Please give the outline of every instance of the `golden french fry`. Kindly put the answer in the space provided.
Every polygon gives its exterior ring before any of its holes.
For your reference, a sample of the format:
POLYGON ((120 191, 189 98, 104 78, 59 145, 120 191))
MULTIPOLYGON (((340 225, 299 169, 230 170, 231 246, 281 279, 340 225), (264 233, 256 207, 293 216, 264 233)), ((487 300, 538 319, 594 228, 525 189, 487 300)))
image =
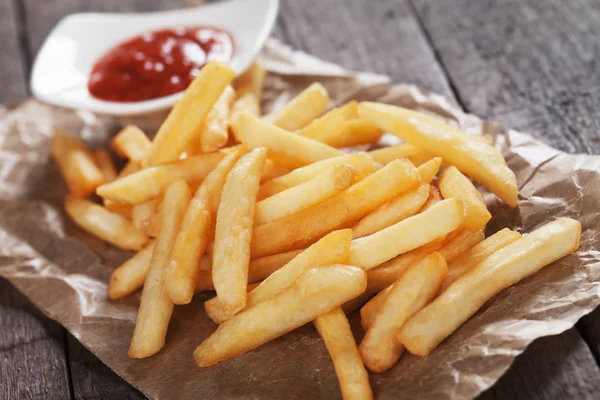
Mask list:
POLYGON ((229 137, 229 131, 230 115, 233 102, 235 98, 235 92, 231 86, 227 86, 207 116, 203 127, 200 132, 200 137, 201 151, 206 153, 215 151, 221 148, 227 144, 229 137))
POLYGON ((132 210, 133 206, 129 204, 111 201, 112 200, 104 200, 103 203, 105 208, 109 211, 120 215, 127 219, 131 220, 132 216, 132 210))
POLYGON ((141 165, 137 162, 129 161, 125 166, 119 173, 117 177, 118 178, 122 178, 132 174, 135 172, 139 171, 141 169, 141 165))
POLYGON ((454 166, 448 166, 440 175, 438 183, 439 188, 444 198, 450 198, 454 197, 460 199, 463 203, 465 214, 464 227, 470 231, 474 232, 484 228, 487 223, 491 218, 491 215, 487 208, 482 196, 469 179, 465 176, 454 166))
POLYGON ((226 65, 210 60, 201 70, 199 74, 187 88, 182 98, 176 103, 158 131, 143 161, 143 166, 154 166, 160 164, 169 163, 178 160, 180 155, 186 148, 205 121, 207 116, 223 91, 231 83, 236 73, 226 65))
POLYGON ((288 131, 294 131, 302 128, 324 112, 327 106, 329 99, 327 91, 320 83, 314 83, 290 101, 280 110, 267 118, 272 124, 288 131))
POLYGON ((420 210, 427 200, 429 196, 429 184, 421 184, 416 188, 389 201, 367 215, 356 224, 352 229, 354 238, 366 236, 388 227, 409 217, 415 214, 420 210))
POLYGON ((349 263, 367 270, 377 266, 403 253, 417 248, 458 229, 461 225, 464 218, 464 213, 461 202, 456 199, 447 199, 435 205, 424 212, 408 218, 371 235, 354 240, 351 249, 349 263))
POLYGON ((96 193, 100 196, 107 199, 119 202, 131 204, 139 204, 154 199, 163 193, 172 181, 182 179, 190 183, 202 181, 215 167, 219 161, 223 158, 223 154, 217 152, 199 155, 191 157, 171 163, 147 168, 118 179, 110 183, 101 186, 97 188, 96 193))
POLYGON ((359 181, 378 169, 379 165, 372 160, 366 153, 362 152, 326 159, 294 170, 285 175, 273 179, 263 184, 260 189, 258 195, 258 199, 261 200, 274 195, 282 191, 310 180, 325 169, 332 166, 341 165, 352 167, 356 172, 355 180, 359 181))
MULTIPOLYGON (((433 300, 447 272, 447 266, 442 256, 437 253, 433 253, 412 267, 395 282, 380 310, 379 310, 359 347, 360 353, 365 364, 371 371, 382 372, 392 367, 398 360, 405 348, 397 341, 396 336, 404 324, 414 315, 433 300)), ((443 325, 443 319, 434 322, 443 325)))
POLYGON ((242 95, 237 97, 234 102, 231 109, 231 122, 237 118, 242 114, 248 114, 258 118, 261 114, 260 109, 260 105, 259 101, 253 93, 246 93, 242 95))
POLYGON ((298 135, 335 147, 339 147, 331 143, 331 141, 335 143, 343 132, 344 128, 345 119, 340 109, 333 109, 322 116, 313 120, 303 128, 297 131, 298 135))
MULTIPOLYGON (((352 232, 347 229, 332 232, 305 250, 281 268, 271 274, 255 289, 248 294, 246 305, 247 309, 272 297, 292 284, 298 277, 311 268, 328 265, 345 263, 348 258, 352 232)), ((205 308, 209 316, 215 323, 220 324, 234 315, 226 309, 218 296, 205 302, 205 308)))
POLYGON ((259 62, 254 62, 243 74, 235 79, 234 84, 235 92, 241 96, 251 92, 258 100, 260 102, 262 98, 263 85, 266 74, 266 72, 259 62))
POLYGON ((369 151, 368 154, 376 161, 384 165, 394 160, 402 158, 407 158, 416 165, 419 165, 434 157, 434 156, 410 144, 398 144, 400 145, 389 146, 374 150, 369 151))
POLYGON ((93 153, 96 165, 101 172, 103 176, 105 182, 109 182, 114 181, 117 177, 117 171, 115 166, 108 151, 104 148, 101 147, 94 150, 93 153))
POLYGON ((275 296, 229 319, 219 326, 217 330, 195 349, 194 356, 198 365, 202 367, 210 366, 255 348, 311 321, 364 291, 366 284, 366 273, 355 267, 339 265, 313 268, 303 274, 292 285, 275 296))
POLYGON ((153 216, 159 214, 159 209, 162 198, 157 198, 143 203, 138 204, 133 206, 131 210, 131 216, 132 222, 135 228, 139 231, 144 233, 149 236, 155 237, 155 235, 150 235, 151 231, 151 220, 153 216))
POLYGON ((373 398, 372 392, 369 382, 369 377, 362 360, 352 333, 350 327, 348 320, 341 308, 337 307, 331 311, 316 318, 313 322, 316 328, 323 340, 332 359, 339 382, 342 394, 343 400, 368 400, 373 398))
POLYGON ((435 183, 434 183, 430 185, 430 190, 429 197, 425 204, 423 206, 420 212, 424 212, 430 208, 434 205, 442 201, 444 199, 443 198, 439 190, 439 189, 435 183))
POLYGON ((515 175, 508 167, 501 153, 494 147, 482 141, 465 134, 461 131, 433 117, 414 111, 394 106, 375 103, 364 102, 359 105, 359 114, 362 119, 378 125, 382 129, 395 135, 415 146, 424 149, 433 154, 439 156, 484 185, 511 207, 516 207, 518 200, 518 190, 515 175))
POLYGON ((260 201, 256 204, 255 221, 255 225, 264 224, 293 214, 328 199, 351 186, 354 182, 354 171, 351 167, 338 165, 330 167, 306 182, 300 184, 278 193, 266 199, 260 201))
POLYGON ((378 143, 383 133, 383 132, 378 126, 359 119, 356 119, 344 121, 342 134, 337 137, 329 139, 327 143, 336 148, 359 146, 359 145, 372 144, 378 143))
POLYGON ((440 253, 447 263, 449 263, 454 260, 457 256, 466 251, 480 242, 485 238, 484 232, 482 230, 474 232, 471 232, 465 229, 459 229, 448 236, 443 246, 437 251, 440 253))
POLYGON ((347 225, 354 222, 390 199, 417 186, 419 181, 418 171, 408 160, 398 160, 391 163, 340 193, 319 204, 291 215, 254 228, 251 253, 254 258, 307 246, 326 233, 341 226, 347 225))
POLYGON ((85 197, 94 191, 96 188, 104 183, 104 178, 103 174, 97 166, 92 153, 81 141, 67 134, 57 130, 54 135, 51 145, 51 153, 54 160, 58 166, 62 176, 70 192, 77 197, 85 197))
POLYGON ((390 285, 373 297, 360 308, 361 324, 363 330, 367 331, 372 324, 378 312, 386 301, 387 297, 393 286, 391 283, 390 285))
POLYGON ((436 157, 422 164, 417 168, 419 172, 421 179, 421 183, 429 183, 433 180, 439 169, 441 165, 442 161, 441 157, 436 157))
POLYGON ((358 111, 358 102, 354 100, 348 102, 339 108, 343 116, 346 120, 350 120, 357 119, 359 118, 358 111))
POLYGON ((218 209, 216 222, 212 277, 216 292, 224 307, 228 312, 235 313, 246 306, 248 269, 250 258, 250 246, 257 193, 266 155, 265 148, 258 148, 242 156, 229 172, 222 190, 221 199, 218 209))
POLYGON ((110 243, 122 249, 131 250, 140 250, 147 241, 147 237, 135 229, 133 225, 129 221, 118 214, 112 213, 99 205, 72 195, 67 195, 64 200, 65 211, 78 226, 100 239, 110 243))
POLYGON ((132 161, 137 162, 141 162, 148 152, 151 146, 151 142, 150 140, 141 129, 133 125, 129 125, 122 129, 111 141, 111 147, 120 155, 127 158, 132 161))
POLYGON ((232 121, 231 126, 236 138, 241 142, 251 148, 260 147, 266 147, 269 152, 269 157, 275 162, 283 166, 291 168, 298 168, 325 159, 345 155, 339 150, 327 145, 284 130, 274 125, 246 114, 243 114, 232 121))
POLYGON ((155 245, 155 241, 151 241, 140 251, 130 259, 114 270, 110 278, 108 290, 109 298, 116 300, 124 297, 142 288, 146 279, 155 245))
POLYGON ((448 261, 448 274, 441 286, 440 292, 445 290, 454 282, 486 258, 501 248, 521 238, 521 233, 505 228, 463 252, 453 259, 448 261))
POLYGON ((134 331, 128 353, 131 358, 142 358, 150 356, 158 352, 164 346, 165 338, 173 309, 173 304, 164 287, 164 273, 177 233, 179 229, 191 196, 187 183, 182 180, 175 180, 166 190, 164 200, 165 206, 161 208, 161 231, 156 241, 149 268, 142 293, 134 331))
POLYGON ((288 168, 279 165, 273 162, 272 160, 266 159, 264 169, 261 178, 261 184, 272 179, 288 174, 291 170, 288 168))
POLYGON ((581 226, 579 222, 569 218, 560 218, 547 224, 525 236, 503 247, 485 259, 444 291, 437 299, 410 319, 400 331, 398 339, 413 354, 426 356, 440 343, 457 329, 487 301, 499 292, 553 262, 575 251, 579 245, 581 226))

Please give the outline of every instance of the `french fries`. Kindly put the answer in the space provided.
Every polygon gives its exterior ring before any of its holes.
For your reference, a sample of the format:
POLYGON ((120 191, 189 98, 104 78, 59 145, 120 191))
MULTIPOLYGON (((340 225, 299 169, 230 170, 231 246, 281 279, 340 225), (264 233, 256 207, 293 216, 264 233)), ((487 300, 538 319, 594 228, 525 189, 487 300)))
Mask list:
POLYGON ((134 162, 141 162, 148 152, 151 146, 151 142, 150 140, 141 129, 133 125, 128 125, 119 132, 111 141, 111 146, 120 156, 125 157, 134 162))
POLYGON ((83 199, 78 198, 72 195, 67 195, 64 200, 64 207, 66 212, 75 223, 83 229, 97 237, 122 249, 129 250, 140 250, 148 240, 146 236, 139 232, 134 227, 129 221, 118 214, 112 213, 99 205, 83 199))
POLYGON ((485 259, 444 291, 437 299, 410 319, 399 333, 398 339, 413 354, 426 356, 470 317, 488 300, 496 294, 549 264, 573 252, 578 248, 582 224, 570 218, 560 218, 543 226, 523 237, 503 247, 485 259))
POLYGON ((339 107, 339 109, 341 112, 343 117, 347 120, 357 119, 359 118, 358 111, 358 102, 354 100, 352 100, 339 107))
MULTIPOLYGON (((347 261, 349 255, 352 232, 347 229, 332 232, 302 252, 281 268, 275 271, 262 282, 259 286, 248 294, 246 308, 250 308, 255 305, 272 297, 292 284, 301 274, 314 267, 344 263, 347 261)), ((215 323, 219 324, 230 318, 233 314, 226 309, 218 297, 216 297, 205 302, 205 308, 209 316, 215 323)))
POLYGON ((354 182, 354 170, 347 166, 337 165, 327 169, 313 178, 305 182, 260 201, 256 204, 255 223, 258 225, 267 223, 287 216, 319 203, 335 195, 351 186, 354 182))
POLYGON ((441 173, 438 184, 441 194, 446 198, 450 198, 454 197, 460 199, 463 203, 465 214, 464 227, 472 232, 477 231, 484 227, 491 218, 490 214, 481 195, 469 179, 465 176, 454 166, 450 166, 441 173))
MULTIPOLYGON (((369 151, 368 154, 377 162, 384 165, 397 159, 403 158, 407 158, 414 164, 418 166, 434 157, 434 156, 410 144, 404 143, 402 144, 385 147, 369 151)), ((357 109, 358 111, 358 104, 357 109)))
POLYGON ((497 149, 485 142, 467 135, 455 128, 435 118, 414 111, 394 106, 375 103, 364 102, 359 104, 359 114, 361 118, 377 125, 382 129, 399 137, 408 143, 441 157, 488 188, 509 206, 516 207, 518 202, 518 190, 514 173, 508 168, 502 155, 497 149))
POLYGON ((200 136, 201 151, 205 153, 216 151, 227 144, 229 137, 229 129, 230 115, 233 102, 235 98, 235 92, 231 86, 227 86, 216 102, 206 118, 204 126, 201 131, 200 136))
POLYGON ((385 303, 387 297, 389 293, 393 287, 393 284, 390 285, 373 297, 360 308, 361 324, 363 330, 367 331, 371 325, 377 313, 385 303))
POLYGON ((369 382, 369 378, 358 350, 347 319, 341 308, 337 307, 329 312, 318 317, 313 322, 316 328, 323 340, 334 363, 336 374, 339 379, 343 400, 368 400, 373 398, 372 392, 369 382))
POLYGON ((436 157, 420 165, 417 169, 421 178, 421 183, 429 183, 433 180, 439 169, 443 160, 439 157, 436 157))
POLYGON ((423 213, 415 215, 371 235, 354 240, 351 249, 349 263, 367 270, 377 266, 401 254, 419 247, 447 234, 459 228, 464 218, 462 205, 458 199, 447 199, 435 205, 423 213))
POLYGON ((265 149, 257 148, 246 154, 239 159, 228 174, 221 195, 221 201, 217 213, 212 275, 213 281, 217 295, 227 312, 234 313, 246 307, 248 267, 250 259, 250 246, 256 198, 257 193, 266 155, 265 149))
POLYGON ((156 353, 164 346, 168 325, 173 309, 173 304, 164 287, 164 273, 175 239, 178 230, 191 197, 187 183, 182 180, 175 180, 167 189, 164 200, 165 206, 161 208, 161 231, 156 241, 142 294, 134 331, 128 353, 131 358, 142 358, 150 356, 156 353))
POLYGON ((266 74, 266 72, 259 62, 254 62, 245 72, 234 81, 234 89, 238 96, 242 96, 250 92, 257 100, 259 105, 262 97, 263 86, 266 74))
POLYGON ((104 185, 97 188, 96 193, 103 198, 119 202, 131 204, 139 204, 153 199, 164 193, 169 184, 175 180, 182 179, 190 183, 202 181, 215 167, 219 161, 223 158, 223 154, 217 153, 209 153, 191 157, 168 164, 160 165, 143 169, 104 185))
POLYGON ((104 182, 111 182, 117 178, 117 171, 115 166, 108 151, 104 148, 98 148, 93 151, 93 153, 96 165, 101 172, 102 173, 104 182))
POLYGON ((289 250, 301 248, 314 242, 319 237, 336 228, 355 221, 362 217, 372 210, 394 197, 417 186, 419 182, 418 173, 412 164, 405 160, 398 160, 393 162, 342 192, 315 206, 311 207, 289 216, 254 228, 252 244, 252 257, 256 258, 289 250))
POLYGON ((287 174, 291 171, 289 168, 283 167, 279 165, 268 159, 266 159, 265 164, 261 178, 261 184, 268 181, 281 176, 287 174))
POLYGON ((286 131, 274 125, 247 114, 242 114, 233 121, 231 125, 233 131, 237 139, 250 148, 261 147, 266 147, 269 152, 269 158, 278 164, 291 168, 298 168, 325 159, 340 156, 344 154, 339 150, 327 145, 311 139, 295 134, 286 131))
POLYGON ((373 372, 382 372, 392 367, 399 359, 404 349, 402 345, 395 339, 398 332, 406 322, 410 318, 433 300, 447 272, 447 266, 442 256, 437 253, 433 253, 408 270, 394 284, 381 308, 377 313, 362 342, 359 347, 360 354, 367 367, 373 372))
POLYGON ((160 204, 162 200, 161 198, 155 198, 157 199, 150 200, 146 202, 134 205, 131 209, 131 219, 134 227, 139 231, 144 233, 148 236, 154 237, 155 236, 151 230, 151 220, 153 216, 157 215, 159 210, 160 204))
POLYGON ((274 114, 269 116, 269 120, 272 124, 288 131, 294 131, 302 128, 324 112, 327 106, 329 99, 327 91, 320 83, 314 83, 299 94, 281 109, 274 114))
POLYGON ((155 245, 155 241, 151 241, 140 251, 130 259, 113 271, 110 278, 108 290, 109 298, 116 300, 133 293, 143 287, 150 265, 155 245))
POLYGON ((313 320, 363 292, 366 286, 366 273, 356 267, 337 265, 310 269, 297 279, 295 283, 275 296, 229 319, 219 326, 217 330, 195 349, 194 356, 199 367, 207 367, 253 349, 313 320))

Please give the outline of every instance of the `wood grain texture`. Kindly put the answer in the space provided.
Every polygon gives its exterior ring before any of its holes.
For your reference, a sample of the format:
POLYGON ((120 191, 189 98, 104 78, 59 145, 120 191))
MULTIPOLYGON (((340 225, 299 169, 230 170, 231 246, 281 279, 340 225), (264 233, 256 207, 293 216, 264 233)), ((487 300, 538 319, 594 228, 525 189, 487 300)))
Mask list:
POLYGON ((27 70, 25 66, 22 53, 20 52, 19 41, 20 40, 18 26, 19 26, 18 11, 15 7, 13 0, 0 0, 0 39, 0 53, 2 56, 2 63, 0 67, 0 103, 16 102, 25 98, 27 94, 27 86, 26 82, 27 70))

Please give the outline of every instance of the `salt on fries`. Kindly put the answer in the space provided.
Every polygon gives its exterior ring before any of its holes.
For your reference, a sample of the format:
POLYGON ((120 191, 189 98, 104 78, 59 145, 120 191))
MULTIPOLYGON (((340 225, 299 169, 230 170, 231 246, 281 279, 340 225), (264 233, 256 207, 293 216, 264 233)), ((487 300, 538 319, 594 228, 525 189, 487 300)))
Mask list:
POLYGON ((484 185, 510 206, 517 206, 518 195, 515 176, 489 138, 470 136, 436 118, 394 106, 352 101, 326 112, 329 100, 325 87, 315 83, 268 116, 261 115, 260 104, 265 71, 257 62, 235 81, 231 68, 209 61, 178 102, 151 141, 137 126, 127 126, 110 141, 111 148, 128 162, 118 174, 109 153, 103 148, 89 149, 82 141, 58 131, 52 142, 52 154, 68 187, 64 208, 75 223, 98 238, 137 253, 112 272, 107 295, 115 301, 142 289, 141 302, 128 354, 135 359, 151 356, 162 349, 174 305, 191 303, 195 293, 216 290, 216 296, 204 302, 205 311, 219 327, 193 352, 198 366, 207 367, 260 346, 312 320, 331 356, 344 400, 373 398, 366 367, 375 372, 389 370, 406 350, 417 355, 427 355, 497 293, 578 248, 581 225, 572 219, 560 218, 525 236, 506 228, 486 238, 483 232, 492 216, 472 178, 484 185), (377 143, 384 130, 407 142, 366 152, 345 153, 338 148, 377 143), (345 314, 359 309, 365 336, 358 347, 345 314), (102 198, 102 206, 84 198, 95 191, 102 198))

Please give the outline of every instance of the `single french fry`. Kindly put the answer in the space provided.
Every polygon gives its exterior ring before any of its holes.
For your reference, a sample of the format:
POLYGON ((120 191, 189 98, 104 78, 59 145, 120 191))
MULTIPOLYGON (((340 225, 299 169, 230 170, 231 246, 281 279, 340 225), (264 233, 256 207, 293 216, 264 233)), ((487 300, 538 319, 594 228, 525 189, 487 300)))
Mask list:
POLYGON ((159 208, 161 201, 160 197, 146 202, 135 205, 132 208, 131 214, 132 218, 132 222, 134 226, 137 230, 146 234, 146 235, 154 237, 154 235, 150 235, 151 231, 151 220, 153 216, 159 214, 159 208))
POLYGON ((427 200, 429 196, 429 184, 425 183, 420 185, 416 188, 395 198, 384 204, 360 220, 352 229, 354 238, 366 236, 388 227, 409 217, 415 214, 420 210, 427 200))
POLYGON ((117 171, 115 166, 108 151, 104 148, 101 147, 94 150, 93 153, 96 165, 101 172, 103 176, 105 183, 113 181, 117 178, 117 171))
POLYGON ((145 167, 174 162, 186 148, 205 121, 207 116, 223 91, 231 83, 236 73, 226 65, 210 60, 188 87, 183 96, 175 105, 159 129, 153 140, 150 148, 143 161, 143 166, 145 167))
POLYGON ((236 93, 241 96, 250 93, 254 95, 260 103, 262 98, 263 86, 266 72, 259 62, 255 61, 242 75, 236 78, 233 85, 236 93))
POLYGON ((206 153, 215 151, 225 146, 229 138, 229 128, 231 108, 235 97, 235 92, 231 86, 227 86, 207 116, 203 127, 200 134, 201 151, 206 153))
POLYGON ((243 114, 232 121, 231 126, 236 138, 242 143, 251 148, 262 147, 266 147, 269 153, 269 157, 275 162, 283 166, 291 168, 298 168, 325 159, 345 155, 339 150, 327 145, 284 130, 274 125, 246 114, 243 114))
POLYGON ((444 291, 437 299, 410 319, 399 333, 398 339, 413 354, 426 356, 477 311, 485 302, 504 289, 516 283, 547 265, 573 252, 578 248, 581 231, 581 223, 569 218, 560 218, 541 227, 527 235, 503 247, 485 259, 444 291))
POLYGON ((111 201, 112 200, 104 200, 103 203, 105 208, 109 211, 120 215, 127 219, 131 220, 132 216, 132 210, 133 206, 129 204, 111 201))
POLYGON ((275 178, 288 174, 291 170, 288 168, 279 165, 275 163, 270 159, 266 159, 265 164, 261 178, 261 184, 275 178))
POLYGON ((246 291, 250 256, 250 246, 257 193, 266 155, 265 148, 258 148, 242 156, 229 172, 222 190, 221 199, 218 209, 216 222, 212 276, 217 295, 226 310, 232 313, 236 313, 245 307, 247 295, 246 291))
POLYGON ((354 100, 352 100, 339 107, 339 109, 346 120, 350 120, 357 119, 359 118, 358 111, 358 102, 354 100))
POLYGON ((131 358, 142 358, 150 356, 158 352, 164 345, 166 335, 173 308, 173 303, 166 291, 164 285, 164 273, 177 233, 179 229, 191 196, 187 183, 182 180, 175 180, 166 190, 164 200, 165 206, 161 208, 161 231, 156 241, 149 268, 142 293, 134 331, 128 353, 131 358))
POLYGON ((352 333, 350 327, 348 320, 341 308, 337 307, 331 311, 316 318, 313 322, 316 328, 323 340, 332 359, 339 382, 343 400, 368 400, 373 398, 372 392, 369 382, 369 377, 362 360, 352 333))
POLYGON ((511 207, 516 207, 518 202, 518 190, 515 175, 508 167, 501 153, 493 146, 465 134, 461 131, 433 117, 414 111, 394 106, 375 103, 364 102, 359 105, 359 114, 362 119, 378 125, 382 129, 395 135, 415 146, 424 149, 433 154, 442 157, 463 172, 484 185, 511 207))
POLYGON ((412 145, 404 143, 392 146, 382 147, 382 148, 369 151, 368 154, 376 161, 384 165, 394 160, 402 158, 407 158, 417 166, 434 157, 434 156, 412 145))
POLYGON ((438 187, 435 183, 434 183, 430 185, 430 190, 429 197, 425 204, 423 206, 420 212, 423 212, 427 210, 436 204, 442 201, 444 199, 443 198, 438 187))
POLYGON ((334 147, 338 147, 329 142, 335 142, 339 136, 343 133, 345 120, 342 111, 339 109, 333 109, 322 116, 313 120, 303 128, 297 131, 298 135, 327 144, 334 147))
POLYGON ((483 228, 491 218, 491 214, 488 210, 482 196, 469 179, 464 175, 454 166, 448 166, 440 175, 438 183, 439 188, 444 198, 450 198, 454 197, 460 199, 463 203, 465 214, 464 227, 473 233, 483 228))
POLYGON ((432 182, 432 181, 439 170, 442 163, 441 157, 436 157, 422 164, 417 168, 419 172, 421 179, 421 183, 428 183, 432 182))
POLYGON ((290 101, 280 110, 276 112, 268 118, 272 124, 288 131, 294 131, 302 128, 323 113, 327 106, 329 99, 327 91, 320 83, 314 83, 307 88, 290 101))
POLYGON ((339 193, 354 184, 354 171, 351 167, 338 165, 330 167, 310 180, 288 189, 266 199, 260 201, 256 204, 255 221, 255 225, 264 224, 287 216, 319 203, 339 193))
POLYGON ((359 181, 379 168, 379 165, 372 160, 366 153, 362 152, 322 160, 301 168, 295 169, 287 174, 273 179, 261 185, 258 195, 258 199, 261 200, 274 195, 282 191, 310 180, 325 169, 333 166, 342 165, 352 167, 356 172, 355 180, 359 181))
POLYGON ((129 221, 118 214, 112 213, 99 205, 72 195, 67 195, 64 200, 64 207, 66 212, 77 225, 86 231, 95 236, 122 249, 131 250, 140 250, 148 240, 147 237, 135 229, 133 225, 129 221))
MULTIPOLYGON (((261 114, 259 101, 253 93, 246 93, 242 95, 237 97, 233 103, 231 110, 231 121, 235 120, 238 117, 243 114, 248 114, 258 118, 261 114)), ((230 140, 232 139, 230 136, 230 140)))
POLYGON ((111 200, 131 204, 139 204, 154 199, 163 193, 172 181, 182 179, 189 183, 202 181, 215 167, 219 161, 223 158, 223 154, 217 152, 199 155, 167 164, 146 168, 122 178, 101 186, 97 188, 96 192, 99 196, 111 200))
MULTIPOLYGON (((351 231, 347 229, 332 232, 305 250, 281 268, 271 274, 255 289, 248 294, 246 308, 250 308, 261 302, 273 297, 278 293, 291 285, 298 277, 311 268, 328 265, 346 263, 348 258, 351 239, 351 231)), ((234 313, 228 312, 219 298, 216 297, 205 302, 204 306, 208 315, 215 323, 219 324, 232 317, 234 313)))
POLYGON ((349 263, 367 270, 377 266, 403 253, 417 248, 458 229, 461 225, 464 218, 464 213, 461 202, 456 199, 447 199, 435 205, 426 211, 408 218, 380 231, 365 237, 354 240, 352 244, 349 263))
POLYGON ((151 141, 141 129, 133 125, 129 125, 124 128, 112 139, 110 144, 113 149, 120 155, 127 158, 132 161, 137 162, 141 162, 148 152, 151 146, 151 141))
POLYGON ((94 191, 96 188, 104 183, 104 178, 103 174, 97 166, 92 153, 81 141, 67 134, 57 130, 54 134, 51 145, 51 153, 69 190, 69 192, 78 197, 85 197, 94 191))
POLYGON ((155 241, 151 241, 146 246, 130 259, 114 270, 110 278, 108 290, 109 299, 116 300, 133 293, 143 287, 150 265, 155 245, 155 241))
POLYGON ((449 263, 454 260, 457 256, 466 251, 480 242, 485 238, 484 232, 482 230, 474 232, 471 232, 465 229, 461 228, 448 236, 443 246, 438 251, 448 264, 449 263))
POLYGON ((141 169, 141 165, 137 162, 129 161, 123 168, 119 173, 117 177, 118 178, 122 178, 130 175, 140 170, 141 169))
MULTIPOLYGON (((374 319, 359 347, 360 353, 365 364, 371 371, 382 372, 392 367, 398 360, 405 348, 397 341, 396 336, 404 324, 414 315, 433 300, 447 272, 447 266, 442 256, 437 253, 433 253, 412 267, 395 282, 380 309, 374 319)), ((443 320, 439 319, 436 323, 443 324, 443 320)))
POLYGON ((391 163, 340 193, 328 199, 321 203, 291 215, 254 228, 252 244, 252 257, 256 258, 289 250, 305 247, 326 233, 341 226, 353 223, 371 211, 392 198, 413 188, 418 185, 419 177, 415 167, 407 160, 398 160, 391 163))
POLYGON ((381 308, 385 302, 387 297, 393 286, 391 283, 390 285, 370 299, 369 301, 364 304, 360 310, 361 321, 361 325, 363 330, 367 331, 372 324, 378 312, 381 308))
POLYGON ((443 291, 459 278, 465 274, 490 255, 505 246, 521 238, 521 233, 505 228, 500 231, 480 242, 463 252, 453 259, 448 262, 448 274, 441 286, 440 291, 443 291))
POLYGON ((376 144, 381 138, 383 131, 377 126, 368 122, 358 119, 344 121, 342 134, 337 137, 329 139, 327 143, 336 148, 351 147, 369 144, 376 144))
POLYGON ((355 267, 339 265, 313 268, 303 274, 292 285, 275 296, 229 319, 219 326, 217 330, 195 349, 194 356, 199 367, 207 367, 253 349, 311 321, 363 292, 366 286, 366 273, 355 267))

